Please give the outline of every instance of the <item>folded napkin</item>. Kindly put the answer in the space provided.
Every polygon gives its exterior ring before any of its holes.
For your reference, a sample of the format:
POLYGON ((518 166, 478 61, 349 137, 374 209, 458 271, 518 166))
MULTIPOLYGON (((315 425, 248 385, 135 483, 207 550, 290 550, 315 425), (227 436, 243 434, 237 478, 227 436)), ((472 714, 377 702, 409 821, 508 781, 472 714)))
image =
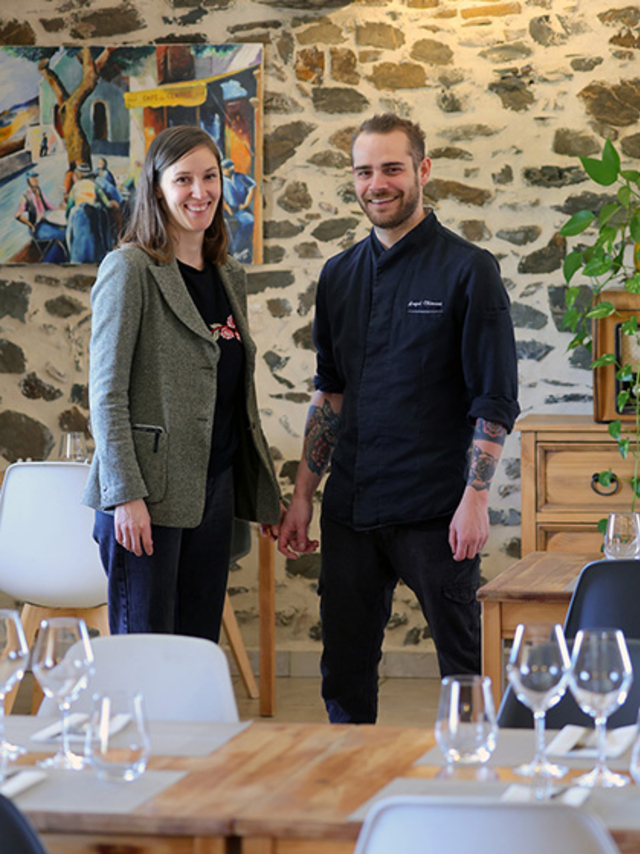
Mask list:
MULTIPOLYGON (((576 787, 572 788, 550 784, 550 789, 546 797, 540 799, 543 801, 554 801, 562 804, 579 807, 586 801, 590 794, 590 790, 586 788, 580 788, 576 787)), ((520 784, 513 784, 507 788, 501 797, 502 801, 517 803, 529 802, 537 800, 534 787, 520 784)))
MULTIPOLYGON (((596 735, 595 730, 575 725, 567 725, 552 739, 547 748, 548 755, 582 758, 597 758, 596 735)), ((636 732, 636 725, 630 725, 607 731, 606 744, 606 757, 612 759, 620 757, 633 742, 636 732)))
MULTIPOLYGON (((89 724, 89 715, 82 713, 72 713, 68 719, 68 737, 70 742, 85 742, 89 724)), ((31 741, 42 742, 58 741, 62 735, 62 722, 61 720, 46 727, 31 736, 31 741)), ((109 727, 109 735, 113 735, 124 729, 131 719, 131 715, 122 713, 116 715, 110 720, 109 727)))
POLYGON ((11 798, 39 783, 46 779, 47 775, 45 771, 34 769, 25 769, 14 774, 0 784, 0 793, 5 796, 11 798))

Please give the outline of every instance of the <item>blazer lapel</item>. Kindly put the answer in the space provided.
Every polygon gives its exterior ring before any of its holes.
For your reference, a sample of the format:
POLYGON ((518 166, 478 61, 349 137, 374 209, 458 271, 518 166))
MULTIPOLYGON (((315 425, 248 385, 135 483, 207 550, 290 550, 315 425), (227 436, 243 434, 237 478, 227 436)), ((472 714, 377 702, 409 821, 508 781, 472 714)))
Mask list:
POLYGON ((168 266, 151 266, 150 270, 158 285, 168 305, 173 312, 191 331, 213 344, 213 338, 189 294, 185 284, 174 259, 168 266))

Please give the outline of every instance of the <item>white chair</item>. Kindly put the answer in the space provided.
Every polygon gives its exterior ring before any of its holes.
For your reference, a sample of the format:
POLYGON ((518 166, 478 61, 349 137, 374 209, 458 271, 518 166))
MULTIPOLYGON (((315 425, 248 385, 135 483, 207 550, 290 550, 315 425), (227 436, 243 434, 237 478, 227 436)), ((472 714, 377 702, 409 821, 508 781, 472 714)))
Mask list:
MULTIPOLYGON (((101 634, 109 634, 107 608, 107 580, 100 560, 98 548, 92 537, 94 515, 92 510, 81 504, 81 496, 90 469, 86 463, 66 462, 20 462, 10 465, 5 473, 0 494, 0 590, 16 600, 25 603, 21 614, 27 642, 31 645, 41 620, 53 616, 78 616, 101 634)), ((6 707, 9 712, 15 698, 15 691, 7 699, 6 707)))
MULTIPOLYGON (((170 634, 126 634, 94 638, 92 644, 95 659, 94 672, 88 686, 72 705, 72 711, 88 712, 91 708, 93 694, 119 690, 140 691, 144 697, 146 712, 150 720, 169 720, 219 722, 237 722, 239 718, 228 663, 224 653, 216 643, 205 639, 170 634)), ((39 715, 57 715, 57 706, 53 700, 45 697, 38 711, 39 715)))
POLYGON ((470 854, 541 854, 619 854, 618 848, 600 820, 572 806, 544 803, 507 803, 480 798, 464 799, 412 796, 398 796, 384 799, 374 805, 364 821, 354 854, 388 854, 395 851, 404 854, 470 854))

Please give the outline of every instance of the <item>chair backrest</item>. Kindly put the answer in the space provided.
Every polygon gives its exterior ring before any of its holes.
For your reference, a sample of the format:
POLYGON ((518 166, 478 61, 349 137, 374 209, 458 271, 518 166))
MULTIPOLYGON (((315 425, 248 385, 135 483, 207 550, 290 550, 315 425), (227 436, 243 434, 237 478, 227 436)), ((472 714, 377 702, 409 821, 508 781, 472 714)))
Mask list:
POLYGON ((45 607, 72 608, 92 608, 107 602, 107 580, 100 561, 98 547, 92 537, 94 515, 92 510, 80 503, 89 468, 86 463, 66 462, 19 462, 7 467, 0 495, 0 590, 18 600, 45 607))
MULTIPOLYGON (((627 643, 634 673, 634 678, 626 702, 608 719, 608 728, 615 728, 636 723, 640 706, 640 640, 632 638, 627 643)), ((569 689, 557 705, 547 711, 546 718, 546 727, 550 729, 560 729, 568 724, 593 727, 593 719, 581 710, 569 689)), ((534 724, 532 712, 518 700, 510 684, 503 695, 497 717, 499 727, 508 728, 532 728, 534 724)))
POLYGON ((395 851, 404 854, 429 854, 439 852, 452 854, 514 854, 539 854, 543 851, 553 854, 619 854, 618 849, 600 820, 574 807, 554 804, 508 803, 483 799, 463 799, 410 796, 398 796, 382 800, 373 806, 364 823, 355 850, 355 854, 388 854, 395 851))
MULTIPOLYGON (((147 716, 151 720, 169 720, 223 722, 237 722, 239 718, 228 664, 225 654, 217 644, 209 640, 178 635, 158 634, 127 634, 97 637, 91 641, 95 659, 94 672, 87 687, 72 706, 72 711, 87 711, 91 709, 93 695, 118 690, 138 691, 143 694, 147 716)), ((38 711, 39 715, 57 715, 57 704, 45 697, 38 711)))
POLYGON ((5 796, 0 795, 0 850, 9 854, 47 854, 46 850, 40 841, 37 833, 16 805, 5 796))
POLYGON ((579 629, 608 627, 621 629, 627 638, 640 638, 640 609, 638 605, 640 598, 640 560, 599 560, 586 565, 581 572, 570 603, 565 622, 564 630, 566 638, 573 638, 579 629))

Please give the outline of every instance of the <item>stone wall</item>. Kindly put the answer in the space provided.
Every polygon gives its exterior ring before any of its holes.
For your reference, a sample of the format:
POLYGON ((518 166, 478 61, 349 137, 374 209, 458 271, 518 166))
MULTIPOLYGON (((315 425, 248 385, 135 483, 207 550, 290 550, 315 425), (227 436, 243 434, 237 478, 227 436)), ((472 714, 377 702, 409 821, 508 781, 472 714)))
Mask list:
MULTIPOLYGON (((172 0, 4 0, 0 14, 0 44, 216 42, 262 41, 266 48, 264 226, 266 263, 249 271, 251 324, 259 350, 258 384, 264 424, 286 493, 291 491, 314 371, 311 330, 315 286, 323 260, 364 236, 368 228, 352 192, 348 153, 350 131, 370 113, 391 109, 423 123, 434 167, 425 195, 444 223, 497 254, 511 298, 517 339, 523 412, 590 412, 592 392, 587 355, 565 353, 569 335, 560 330, 563 301, 561 265, 567 247, 557 231, 566 216, 594 195, 576 156, 599 152, 607 135, 619 143, 630 167, 637 168, 640 155, 640 5, 616 6, 606 0, 363 0, 352 2, 309 0, 172 0)), ((89 298, 93 268, 3 267, 0 276, 0 468, 17 457, 53 455, 61 429, 84 429, 88 415, 86 389, 89 298)), ((317 557, 277 567, 278 646, 282 649, 318 648, 317 557)), ((492 529, 483 564, 485 577, 492 577, 519 555, 520 489, 518 434, 509 437, 491 498, 492 529)), ((428 631, 410 593, 399 588, 387 640, 387 650, 426 650, 428 631)), ((231 577, 231 591, 250 646, 257 642, 256 568, 246 561, 231 577)))

